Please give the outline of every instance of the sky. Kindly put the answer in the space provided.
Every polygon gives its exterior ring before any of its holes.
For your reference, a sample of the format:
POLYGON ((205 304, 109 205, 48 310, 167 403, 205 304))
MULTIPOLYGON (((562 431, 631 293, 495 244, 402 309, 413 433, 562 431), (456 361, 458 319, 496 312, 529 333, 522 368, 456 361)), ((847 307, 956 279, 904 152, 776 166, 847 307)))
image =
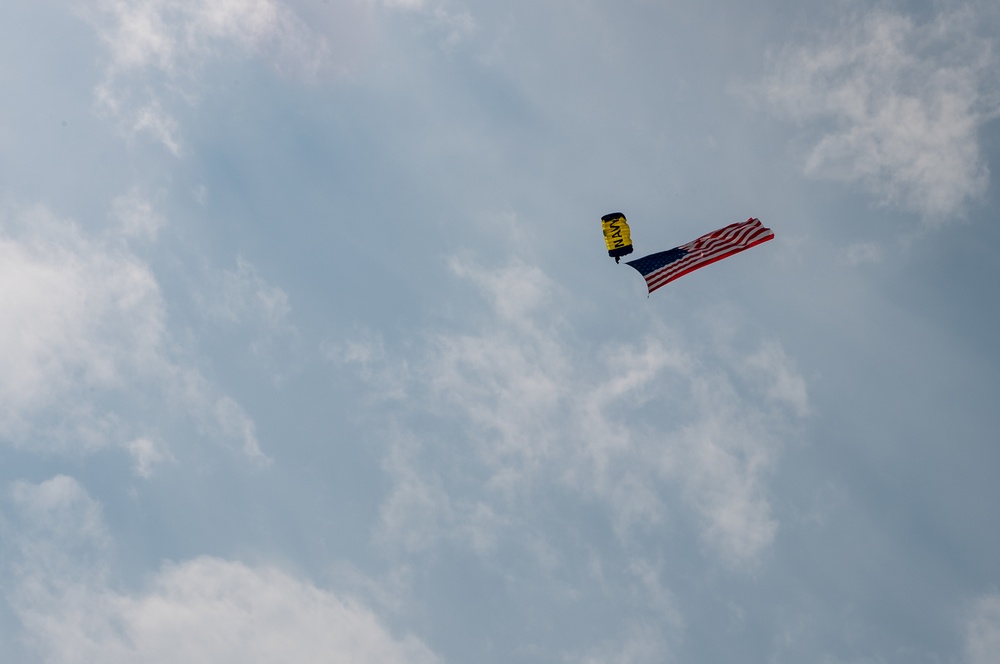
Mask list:
POLYGON ((1000 343, 1000 221, 1000 6, 986 0, 808 3, 717 0, 8 0, 0 4, 0 650, 6 663, 230 662, 651 664, 691 662, 994 664, 1000 660, 1000 343), (758 216, 776 239, 675 281, 648 297, 641 275, 606 256, 599 218, 617 210, 628 216, 637 255, 669 249, 722 226, 758 216))

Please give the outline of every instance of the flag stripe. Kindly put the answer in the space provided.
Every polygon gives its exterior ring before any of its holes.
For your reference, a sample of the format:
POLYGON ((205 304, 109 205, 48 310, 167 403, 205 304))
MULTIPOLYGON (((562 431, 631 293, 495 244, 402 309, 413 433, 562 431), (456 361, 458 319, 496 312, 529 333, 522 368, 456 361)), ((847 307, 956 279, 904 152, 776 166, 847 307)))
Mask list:
POLYGON ((654 254, 627 263, 642 273, 650 293, 670 282, 695 270, 728 257, 774 238, 774 234, 770 229, 763 227, 759 220, 752 218, 744 222, 729 225, 669 251, 654 254))

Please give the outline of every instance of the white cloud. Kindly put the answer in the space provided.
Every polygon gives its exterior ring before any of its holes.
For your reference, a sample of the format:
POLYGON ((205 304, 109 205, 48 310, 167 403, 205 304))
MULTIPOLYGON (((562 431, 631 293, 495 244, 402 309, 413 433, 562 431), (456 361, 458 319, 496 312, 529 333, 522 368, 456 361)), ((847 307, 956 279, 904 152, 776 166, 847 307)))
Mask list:
POLYGON ((353 74, 375 47, 381 35, 376 22, 387 15, 409 15, 419 28, 440 37, 440 48, 449 51, 473 37, 478 27, 469 11, 453 8, 451 2, 431 2, 424 0, 204 0, 85 0, 77 9, 95 29, 106 51, 103 78, 93 88, 97 114, 113 119, 129 144, 143 137, 163 146, 176 157, 184 152, 183 128, 178 120, 184 109, 196 106, 202 96, 213 93, 212 65, 261 61, 279 74, 314 83, 335 80, 353 74))
POLYGON ((75 479, 64 475, 58 475, 39 484, 21 481, 11 484, 9 497, 21 525, 16 535, 9 534, 18 542, 24 565, 41 565, 45 568, 65 570, 65 565, 73 560, 71 556, 80 549, 106 549, 110 543, 100 504, 91 498, 75 479))
POLYGON ((222 271, 216 279, 217 283, 214 292, 200 293, 201 305, 207 315, 235 322, 250 320, 259 320, 269 328, 275 329, 287 326, 287 317, 290 311, 289 298, 284 290, 269 283, 260 276, 254 265, 240 255, 235 269, 222 271))
POLYGON ((1000 115, 1000 60, 996 52, 996 20, 968 6, 935 16, 931 21, 922 24, 907 16, 876 10, 849 18, 843 25, 804 44, 789 46, 772 54, 772 72, 763 90, 769 102, 784 116, 817 129, 804 163, 807 174, 857 184, 877 196, 881 202, 919 213, 930 223, 939 223, 962 212, 967 204, 983 195, 988 184, 988 171, 978 143, 978 133, 983 124, 1000 115))
POLYGON ((883 250, 879 244, 872 242, 864 242, 851 244, 847 249, 846 255, 849 262, 853 265, 859 265, 869 263, 880 263, 883 257, 883 250))
POLYGON ((328 48, 319 34, 314 34, 289 4, 275 0, 98 0, 91 17, 96 23, 109 50, 109 73, 113 76, 136 71, 157 71, 170 77, 185 77, 206 58, 219 55, 228 49, 235 49, 237 53, 253 53, 273 43, 276 48, 293 52, 303 68, 315 67, 328 48))
POLYGON ((423 9, 425 5, 425 0, 382 0, 381 4, 391 9, 395 9, 414 10, 423 9))
POLYGON ((392 446, 383 462, 383 469, 393 477, 394 483, 392 492, 380 508, 380 534, 408 552, 421 551, 454 532, 455 519, 450 498, 437 474, 421 472, 416 463, 420 443, 410 436, 405 436, 406 440, 399 440, 392 446))
POLYGON ((777 403, 782 403, 790 407, 801 417, 807 416, 809 409, 809 403, 805 379, 795 369, 794 364, 778 343, 772 341, 764 343, 758 351, 748 356, 745 361, 745 366, 751 380, 757 379, 770 399, 777 403))
POLYGON ((965 660, 967 664, 995 664, 1000 648, 1000 594, 994 593, 978 599, 966 628, 965 641, 966 656, 965 660))
POLYGON ((261 465, 267 465, 272 460, 263 453, 256 435, 256 425, 240 404, 231 397, 222 393, 197 370, 189 367, 173 366, 161 378, 164 390, 171 400, 195 419, 204 435, 238 443, 243 453, 250 459, 261 465))
POLYGON ((150 590, 132 595, 120 594, 108 588, 79 589, 49 597, 32 597, 32 604, 18 603, 18 614, 31 617, 24 625, 47 661, 56 664, 75 662, 204 662, 252 664, 283 661, 391 664, 431 663, 439 661, 427 647, 413 637, 395 639, 369 610, 272 567, 249 567, 238 562, 205 557, 164 568, 154 578, 150 590))
POLYGON ((153 204, 138 188, 134 188, 127 193, 113 200, 112 205, 112 215, 119 224, 123 235, 140 239, 155 240, 160 230, 165 224, 165 220, 156 210, 153 204))
POLYGON ((404 551, 409 554, 427 551, 442 541, 454 542, 471 547, 475 552, 485 555, 493 553, 501 533, 511 525, 512 517, 502 513, 487 502, 455 495, 451 492, 450 479, 445 474, 423 466, 421 456, 425 449, 418 438, 411 433, 398 431, 382 464, 384 470, 393 480, 392 490, 380 507, 380 520, 376 529, 376 540, 392 549, 404 551))
POLYGON ((103 519, 102 508, 71 476, 59 475, 39 484, 22 481, 14 482, 0 507, 0 525, 9 526, 4 533, 4 557, 0 562, 5 597, 28 630, 44 618, 37 609, 34 600, 54 596, 74 597, 107 583, 109 570, 105 561, 113 545, 103 519))
MULTIPOLYGON (((753 563, 772 541, 777 527, 766 496, 766 480, 780 448, 784 421, 793 421, 809 411, 805 384, 777 343, 770 341, 745 357, 726 345, 689 349, 667 328, 638 343, 609 346, 586 353, 587 362, 567 345, 570 328, 560 312, 558 287, 539 269, 517 263, 491 271, 465 261, 453 264, 455 274, 475 284, 491 302, 493 318, 468 334, 442 333, 429 335, 423 358, 409 362, 407 383, 391 385, 395 396, 404 391, 403 405, 421 418, 431 413, 461 435, 423 435, 401 418, 385 467, 396 483, 383 509, 380 537, 412 551, 429 547, 437 540, 463 537, 477 550, 489 551, 489 531, 526 526, 519 507, 537 488, 556 484, 598 499, 610 508, 616 530, 625 539, 633 527, 645 527, 663 520, 672 491, 679 491, 696 515, 706 545, 723 563, 737 568, 753 563), (737 386, 745 382, 759 387, 756 400, 742 395, 737 386), (428 457, 449 459, 447 466, 425 463, 428 457), (710 369, 704 362, 720 363, 723 369, 710 369)), ((362 354, 367 376, 393 375, 391 355, 380 346, 362 354)))
POLYGON ((326 3, 274 0, 92 0, 81 9, 96 29, 108 53, 104 78, 94 91, 98 110, 118 121, 129 140, 145 134, 177 156, 182 151, 179 125, 171 108, 176 103, 194 103, 206 86, 198 81, 208 62, 261 57, 278 69, 309 80, 346 70, 363 44, 370 20, 364 3, 345 0, 326 3))
POLYGON ((656 565, 644 560, 633 560, 628 567, 628 570, 634 578, 634 582, 637 587, 637 594, 641 595, 643 601, 653 609, 659 624, 676 628, 681 626, 682 618, 676 607, 676 602, 671 592, 665 588, 661 579, 664 565, 661 563, 656 565))
POLYGON ((405 397, 410 386, 410 379, 408 363, 404 361, 393 363, 390 359, 381 336, 370 331, 363 331, 354 338, 339 342, 328 341, 323 343, 320 351, 328 361, 350 367, 360 375, 363 380, 373 386, 375 395, 380 399, 398 400, 405 397))
MULTIPOLYGON (((0 317, 5 323, 0 328, 0 433, 6 442, 39 452, 79 453, 121 445, 133 455, 139 475, 150 473, 153 463, 166 457, 160 446, 142 443, 163 418, 163 404, 185 417, 192 416, 209 436, 239 440, 246 455, 263 461, 251 419, 238 404, 206 380, 197 369, 177 360, 167 325, 164 300, 151 268, 131 252, 117 231, 104 235, 85 233, 77 224, 57 218, 41 206, 0 218, 0 317)), ((116 201, 115 210, 121 221, 148 235, 158 214, 141 199, 132 197, 116 201)))
POLYGON ((296 349, 299 339, 298 329, 290 321, 291 306, 287 292, 263 278, 253 264, 239 255, 234 269, 207 270, 196 286, 195 299, 205 319, 224 328, 231 336, 234 328, 240 328, 251 336, 247 342, 249 351, 266 365, 272 373, 273 380, 278 383, 295 370, 295 360, 288 357, 287 352, 296 349))
POLYGON ((735 567, 752 562, 771 544, 777 529, 765 491, 765 480, 775 461, 773 434, 755 420, 760 415, 743 409, 731 410, 734 400, 729 393, 731 389, 724 380, 706 381, 694 389, 702 393, 700 420, 681 431, 674 445, 679 445, 670 460, 670 469, 683 484, 686 497, 703 519, 703 539, 725 562, 735 567))
POLYGON ((161 444, 147 437, 139 437, 124 445, 133 459, 133 470, 139 477, 146 478, 150 477, 152 473, 152 467, 156 464, 171 458, 168 452, 163 449, 161 444))
MULTIPOLYGON (((175 156, 179 156, 181 152, 180 139, 178 135, 178 122, 163 109, 159 100, 152 98, 136 108, 126 110, 121 118, 131 144, 135 137, 142 134, 148 134, 153 140, 161 143, 175 156)), ((98 100, 107 103, 109 92, 105 87, 98 91, 98 100)))
POLYGON ((470 13, 466 11, 462 11, 455 13, 449 11, 439 5, 433 12, 433 21, 440 30, 444 31, 445 35, 441 45, 444 50, 449 51, 472 38, 476 33, 478 29, 477 23, 470 13))
POLYGON ((370 610, 272 566, 251 566, 235 561, 204 557, 162 567, 142 590, 128 591, 117 587, 107 564, 109 542, 100 515, 100 506, 71 478, 60 476, 39 485, 22 482, 13 485, 13 516, 26 526, 16 536, 18 551, 12 565, 10 582, 4 585, 6 597, 23 627, 22 637, 42 661, 58 664, 90 662, 121 663, 213 662, 218 663, 313 662, 429 664, 440 660, 414 636, 393 637, 370 610))
POLYGON ((4 405, 0 415, 0 429, 5 437, 15 437, 33 416, 45 408, 64 401, 70 394, 97 388, 113 389, 122 387, 129 378, 160 364, 165 334, 163 305, 156 282, 148 268, 123 248, 85 235, 74 223, 60 221, 43 208, 35 208, 13 221, 25 229, 16 235, 5 232, 12 224, 0 225, 0 315, 6 323, 0 327, 0 398, 4 405))

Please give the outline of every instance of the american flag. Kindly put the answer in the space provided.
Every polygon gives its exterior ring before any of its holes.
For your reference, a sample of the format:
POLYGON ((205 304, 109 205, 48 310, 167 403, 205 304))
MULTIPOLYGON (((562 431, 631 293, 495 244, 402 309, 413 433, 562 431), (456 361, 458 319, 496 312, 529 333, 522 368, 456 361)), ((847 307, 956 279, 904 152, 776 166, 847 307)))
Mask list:
POLYGON ((744 222, 735 223, 705 235, 691 242, 669 250, 652 254, 626 263, 641 273, 646 281, 649 293, 672 281, 693 271, 774 238, 773 232, 762 225, 759 219, 751 218, 744 222))

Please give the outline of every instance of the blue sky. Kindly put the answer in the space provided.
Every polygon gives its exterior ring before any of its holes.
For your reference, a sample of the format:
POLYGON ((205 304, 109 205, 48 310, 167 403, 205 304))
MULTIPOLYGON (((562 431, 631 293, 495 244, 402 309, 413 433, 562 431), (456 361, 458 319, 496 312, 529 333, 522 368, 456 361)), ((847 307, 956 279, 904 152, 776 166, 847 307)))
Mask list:
POLYGON ((751 661, 829 664, 994 663, 1000 648, 1000 460, 998 164, 1000 160, 1000 12, 992 2, 834 3, 822 8, 783 2, 479 2, 475 0, 13 0, 0 8, 0 652, 14 662, 559 662, 568 664, 751 661), (624 211, 639 255, 667 249, 754 215, 777 233, 774 241, 685 277, 648 297, 640 275, 606 257, 599 217, 624 211))

